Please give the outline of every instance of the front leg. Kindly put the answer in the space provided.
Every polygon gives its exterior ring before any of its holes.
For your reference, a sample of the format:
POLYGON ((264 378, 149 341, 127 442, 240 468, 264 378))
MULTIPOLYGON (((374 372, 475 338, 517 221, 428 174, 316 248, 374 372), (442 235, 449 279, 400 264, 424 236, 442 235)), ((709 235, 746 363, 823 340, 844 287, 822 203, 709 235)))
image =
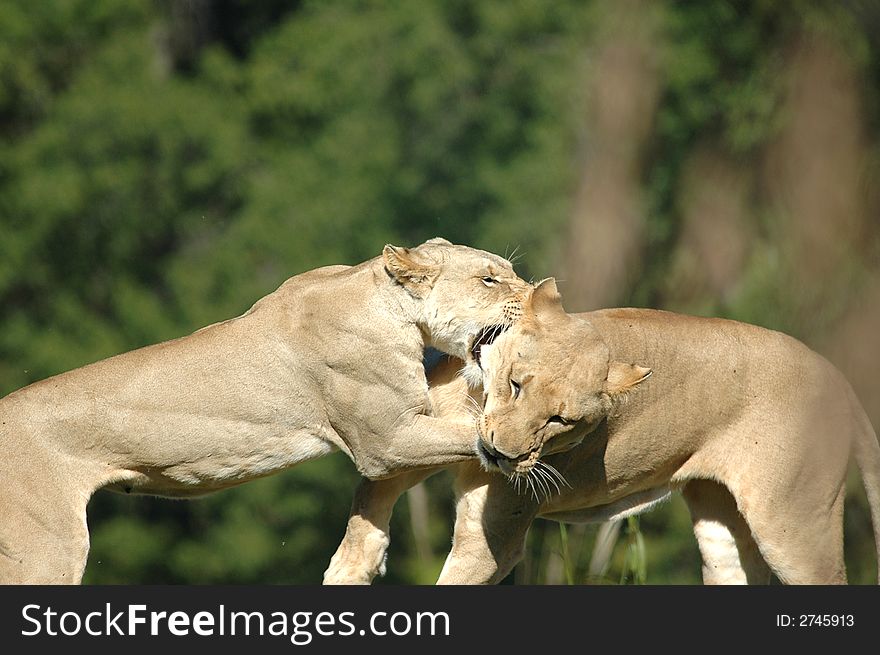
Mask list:
POLYGON ((438 584, 498 584, 522 558, 528 529, 538 510, 538 506, 530 496, 518 494, 511 484, 500 474, 484 472, 475 462, 460 466, 456 482, 458 497, 452 549, 438 578, 438 584))
POLYGON ((324 575, 324 584, 370 584, 376 575, 384 575, 386 551, 390 542, 389 525, 394 505, 404 492, 438 471, 440 469, 420 469, 382 480, 363 479, 356 490, 346 532, 324 575))
POLYGON ((377 438, 370 441, 375 445, 370 449, 363 449, 355 455, 356 465, 363 476, 372 480, 394 477, 414 469, 437 468, 476 459, 476 445, 478 434, 473 420, 452 420, 419 414, 411 418, 406 425, 392 427, 385 433, 392 435, 390 439, 377 438))

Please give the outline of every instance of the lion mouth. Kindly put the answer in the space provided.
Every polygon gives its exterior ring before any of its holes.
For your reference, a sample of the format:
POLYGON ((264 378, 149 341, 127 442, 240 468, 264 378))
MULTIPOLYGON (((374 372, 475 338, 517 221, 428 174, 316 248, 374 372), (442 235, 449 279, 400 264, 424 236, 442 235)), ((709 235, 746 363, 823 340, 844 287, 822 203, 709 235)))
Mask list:
POLYGON ((481 361, 482 349, 486 346, 491 345, 497 337, 505 331, 510 326, 503 324, 495 324, 482 329, 474 339, 469 351, 478 366, 482 369, 481 361))
POLYGON ((538 504, 545 502, 553 496, 563 494, 563 488, 572 489, 571 485, 560 471, 551 464, 541 459, 541 449, 535 449, 516 459, 510 459, 502 455, 492 446, 479 439, 476 445, 477 454, 485 470, 489 472, 499 472, 505 476, 518 494, 530 494, 538 504))
MULTIPOLYGON (((485 443, 482 439, 478 439, 476 445, 477 454, 485 470, 490 471, 502 470, 501 463, 502 459, 495 449, 485 443)), ((512 470, 502 471, 508 475, 512 470)), ((509 463, 506 468, 510 469, 509 463)))

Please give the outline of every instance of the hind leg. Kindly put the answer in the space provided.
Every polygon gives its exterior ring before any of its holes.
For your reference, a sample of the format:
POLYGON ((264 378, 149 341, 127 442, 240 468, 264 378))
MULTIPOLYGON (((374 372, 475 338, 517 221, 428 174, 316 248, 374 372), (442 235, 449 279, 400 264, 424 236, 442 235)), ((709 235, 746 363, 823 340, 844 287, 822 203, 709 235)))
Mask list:
POLYGON ((770 580, 770 570, 760 553, 749 527, 738 510, 733 497, 724 485, 708 480, 692 480, 681 490, 689 508, 703 563, 703 584, 768 584, 770 580))
POLYGON ((843 509, 845 489, 842 485, 830 498, 806 491, 798 503, 778 502, 772 506, 762 502, 739 502, 740 506, 763 556, 776 576, 785 584, 847 584, 843 552, 843 509))

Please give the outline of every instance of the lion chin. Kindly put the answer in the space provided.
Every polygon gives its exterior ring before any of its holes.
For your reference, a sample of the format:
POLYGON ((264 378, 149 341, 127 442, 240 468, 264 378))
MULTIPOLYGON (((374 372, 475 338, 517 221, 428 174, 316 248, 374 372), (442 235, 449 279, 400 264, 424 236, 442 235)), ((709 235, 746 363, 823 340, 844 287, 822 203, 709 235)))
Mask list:
POLYGON ((466 362, 461 370, 461 375, 467 383, 468 387, 472 389, 475 389, 481 386, 483 381, 483 371, 475 360, 471 360, 466 362))

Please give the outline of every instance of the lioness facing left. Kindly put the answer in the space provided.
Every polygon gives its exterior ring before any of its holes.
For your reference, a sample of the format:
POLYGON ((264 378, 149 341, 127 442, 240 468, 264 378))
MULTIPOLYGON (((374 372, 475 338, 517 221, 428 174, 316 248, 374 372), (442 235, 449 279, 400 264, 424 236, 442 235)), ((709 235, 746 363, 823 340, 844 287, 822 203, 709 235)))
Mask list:
MULTIPOLYGON (((522 320, 481 351, 485 405, 478 421, 480 454, 486 471, 471 462, 456 465, 457 508, 453 547, 440 576, 440 583, 489 583, 501 581, 521 558, 527 530, 535 517, 568 522, 600 522, 643 512, 680 490, 692 515, 706 583, 768 583, 772 571, 783 583, 845 583, 842 518, 847 468, 852 459, 858 465, 870 504, 876 544, 880 544, 880 447, 875 433, 847 380, 830 363, 788 335, 733 321, 700 318, 653 310, 615 309, 572 315, 565 313, 553 281, 544 281, 524 303, 522 320)), ((415 470, 399 477, 361 484, 345 538, 332 562, 327 582, 367 582, 381 570, 390 511, 399 493, 429 473, 415 470)), ((431 392, 438 415, 467 415, 475 410, 452 364, 435 374, 431 392)))
POLYGON ((464 359, 480 376, 472 354, 519 318, 522 299, 530 286, 516 276, 509 262, 493 254, 435 239, 411 250, 386 245, 383 255, 356 266, 331 266, 292 277, 240 317, 209 326, 185 337, 133 351, 32 384, 0 400, 0 583, 75 583, 81 579, 88 551, 86 504, 97 488, 180 497, 207 493, 261 477, 338 449, 349 455, 364 476, 377 479, 408 468, 446 464, 474 457, 476 438, 473 420, 441 420, 432 416, 422 358, 423 348, 430 345, 464 359))

